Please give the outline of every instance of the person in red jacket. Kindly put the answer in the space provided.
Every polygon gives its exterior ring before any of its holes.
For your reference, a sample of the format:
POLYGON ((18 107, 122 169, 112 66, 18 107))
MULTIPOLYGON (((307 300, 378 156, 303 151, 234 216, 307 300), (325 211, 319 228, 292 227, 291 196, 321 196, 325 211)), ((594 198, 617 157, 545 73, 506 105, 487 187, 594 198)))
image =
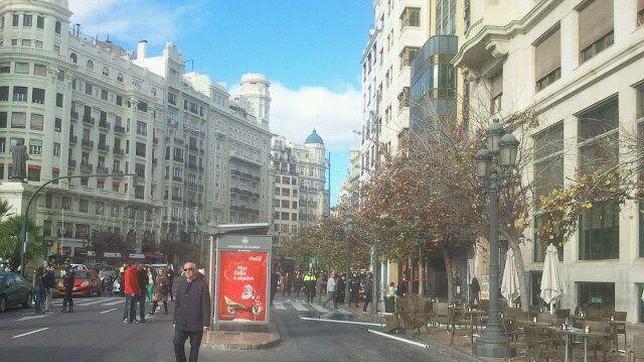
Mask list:
POLYGON ((123 276, 123 288, 125 296, 125 303, 123 313, 123 324, 137 323, 139 322, 135 319, 136 311, 136 303, 137 297, 140 291, 139 282, 136 268, 130 264, 126 269, 123 276))

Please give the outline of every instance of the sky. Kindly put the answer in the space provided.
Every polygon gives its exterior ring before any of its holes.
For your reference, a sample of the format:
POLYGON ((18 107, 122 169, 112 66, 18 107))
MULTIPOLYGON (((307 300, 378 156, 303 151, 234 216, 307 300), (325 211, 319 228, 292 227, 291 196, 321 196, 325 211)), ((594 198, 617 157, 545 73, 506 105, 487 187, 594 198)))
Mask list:
POLYGON ((271 80, 271 131, 285 136, 295 142, 302 142, 314 128, 324 140, 331 157, 331 180, 332 206, 336 202, 341 181, 346 178, 348 166, 348 150, 359 142, 354 131, 361 127, 360 59, 373 19, 370 0, 164 0, 69 0, 73 23, 80 23, 85 34, 111 40, 129 50, 135 50, 138 40, 149 40, 149 56, 160 54, 166 42, 174 42, 182 52, 187 63, 186 69, 208 74, 214 81, 224 84, 234 93, 242 74, 255 71, 264 74, 271 80))

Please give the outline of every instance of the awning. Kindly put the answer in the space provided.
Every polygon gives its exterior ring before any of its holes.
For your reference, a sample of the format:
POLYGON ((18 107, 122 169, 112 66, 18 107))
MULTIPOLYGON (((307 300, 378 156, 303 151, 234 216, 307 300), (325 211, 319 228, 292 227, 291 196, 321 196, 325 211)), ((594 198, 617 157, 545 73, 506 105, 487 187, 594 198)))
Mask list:
POLYGON ((59 173, 60 173, 60 168, 56 167, 53 167, 52 170, 52 172, 59 173))
POLYGON ((41 166, 40 165, 30 164, 28 166, 28 170, 38 171, 41 170, 41 166))
POLYGON ((116 187, 120 186, 120 182, 117 180, 113 180, 112 183, 112 185, 116 187))
POLYGON ((105 180, 104 177, 99 177, 97 181, 97 183, 102 184, 104 184, 105 180))

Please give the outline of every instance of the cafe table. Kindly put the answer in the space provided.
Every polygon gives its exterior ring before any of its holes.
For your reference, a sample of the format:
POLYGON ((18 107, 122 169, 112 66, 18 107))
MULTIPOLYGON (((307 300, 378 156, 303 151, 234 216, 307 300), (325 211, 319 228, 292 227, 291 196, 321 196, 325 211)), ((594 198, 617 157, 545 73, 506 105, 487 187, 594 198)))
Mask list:
POLYGON ((570 345, 570 340, 575 336, 582 337, 584 346, 584 362, 588 362, 588 345, 590 337, 607 337, 611 335, 605 332, 599 331, 592 331, 587 332, 583 329, 578 328, 569 326, 565 329, 561 328, 561 326, 550 326, 548 329, 551 331, 563 336, 565 340, 565 357, 564 361, 568 362, 572 361, 572 349, 570 345))

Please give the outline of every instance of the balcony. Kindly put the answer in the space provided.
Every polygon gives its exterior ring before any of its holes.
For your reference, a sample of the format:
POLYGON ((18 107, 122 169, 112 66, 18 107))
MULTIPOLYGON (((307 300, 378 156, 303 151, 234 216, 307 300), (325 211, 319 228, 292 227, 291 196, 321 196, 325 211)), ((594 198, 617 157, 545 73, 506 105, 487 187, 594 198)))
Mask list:
POLYGON ((189 150, 193 151, 197 151, 198 149, 197 145, 190 144, 189 146, 189 150))
POLYGON ((124 134, 125 132, 125 128, 119 125, 115 125, 114 128, 114 132, 118 134, 124 134))
POLYGON ((99 126, 100 128, 109 130, 111 126, 109 122, 103 121, 99 121, 99 126))
POLYGON ((78 137, 74 135, 70 135, 69 138, 70 145, 71 143, 76 144, 78 140, 78 137))
POLYGON ((81 163, 80 170, 81 168, 81 172, 91 173, 92 172, 94 168, 92 164, 88 163, 81 163))
POLYGON ((95 125, 95 119, 92 117, 86 114, 85 114, 82 119, 83 123, 85 123, 89 125, 95 125))
POLYGON ((109 169, 107 167, 97 166, 97 173, 100 174, 105 175, 109 174, 109 169))
POLYGON ((124 150, 121 148, 114 148, 113 153, 115 155, 123 156, 122 155, 124 154, 124 150))
POLYGON ((99 143, 98 146, 98 150, 104 152, 109 152, 110 148, 109 145, 103 143, 99 143))
POLYGON ((111 172, 112 174, 117 175, 123 175, 123 171, 119 170, 120 169, 113 168, 111 172))
POLYGON ((68 160, 68 167, 71 168, 75 168, 77 164, 77 161, 75 160, 68 160))
POLYGON ((178 156, 174 156, 173 159, 174 161, 181 162, 183 163, 184 159, 183 161, 183 157, 178 156))
POLYGON ((93 149, 94 145, 94 141, 88 140, 90 139, 83 138, 81 142, 82 147, 86 149, 93 149))

